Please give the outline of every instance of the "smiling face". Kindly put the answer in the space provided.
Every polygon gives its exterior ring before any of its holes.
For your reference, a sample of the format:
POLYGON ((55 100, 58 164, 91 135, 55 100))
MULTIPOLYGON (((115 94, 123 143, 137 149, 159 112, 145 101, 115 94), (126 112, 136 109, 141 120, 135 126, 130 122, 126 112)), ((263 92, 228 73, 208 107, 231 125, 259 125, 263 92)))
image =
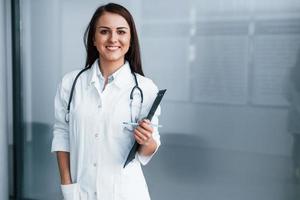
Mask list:
POLYGON ((120 15, 108 12, 104 12, 98 20, 96 24, 96 29, 94 37, 94 45, 97 49, 99 53, 100 62, 107 63, 116 63, 120 64, 120 66, 124 64, 125 55, 130 47, 130 43, 131 35, 129 26, 126 20, 120 15))

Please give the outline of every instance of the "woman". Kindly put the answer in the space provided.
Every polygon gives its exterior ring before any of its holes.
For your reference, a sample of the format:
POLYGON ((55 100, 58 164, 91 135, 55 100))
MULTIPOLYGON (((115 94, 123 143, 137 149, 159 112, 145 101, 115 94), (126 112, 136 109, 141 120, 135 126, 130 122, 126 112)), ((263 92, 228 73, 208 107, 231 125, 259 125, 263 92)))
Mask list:
POLYGON ((64 76, 58 88, 55 100, 55 114, 54 137, 52 143, 52 152, 56 152, 59 167, 63 197, 67 200, 72 199, 91 200, 95 199, 108 200, 146 200, 150 199, 141 166, 147 164, 160 145, 160 138, 157 128, 151 126, 158 123, 159 108, 155 114, 151 123, 147 120, 138 121, 138 126, 126 125, 122 122, 135 122, 146 116, 156 96, 158 89, 151 80, 143 76, 138 39, 133 18, 127 9, 117 4, 110 3, 97 9, 92 18, 85 33, 85 41, 87 52, 85 70, 78 76, 73 94, 71 92, 72 85, 79 71, 70 72, 64 76), (134 160, 123 168, 126 158, 135 140, 140 145, 134 160), (132 105, 130 103, 130 93, 137 83, 144 95, 142 96, 138 89, 134 89, 132 105), (68 102, 71 95, 70 114, 68 110, 68 102), (140 103, 143 96, 143 104, 140 103))

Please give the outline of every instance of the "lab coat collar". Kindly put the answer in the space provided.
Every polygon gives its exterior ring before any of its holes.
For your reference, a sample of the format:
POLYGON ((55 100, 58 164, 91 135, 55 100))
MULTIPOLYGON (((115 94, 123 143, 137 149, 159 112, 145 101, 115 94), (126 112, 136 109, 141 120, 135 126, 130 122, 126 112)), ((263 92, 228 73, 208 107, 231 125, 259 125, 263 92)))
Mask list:
MULTIPOLYGON (((132 75, 129 63, 128 61, 125 61, 125 64, 122 66, 115 72, 109 77, 112 81, 112 83, 116 85, 117 87, 122 88, 126 86, 134 81, 133 75, 132 75)), ((91 67, 89 78, 89 85, 92 85, 98 82, 101 77, 103 78, 101 71, 100 71, 98 59, 97 59, 91 67)))

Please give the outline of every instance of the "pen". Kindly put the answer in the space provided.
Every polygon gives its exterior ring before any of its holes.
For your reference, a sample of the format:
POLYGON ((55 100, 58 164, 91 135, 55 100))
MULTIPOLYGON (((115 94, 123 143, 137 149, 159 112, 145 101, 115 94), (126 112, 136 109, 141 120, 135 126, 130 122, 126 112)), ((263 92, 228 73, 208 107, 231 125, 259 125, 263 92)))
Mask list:
MULTIPOLYGON (((138 123, 130 122, 123 122, 124 125, 136 125, 134 126, 140 125, 138 123)), ((159 125, 150 123, 151 126, 160 128, 161 127, 163 126, 161 125, 159 125)))

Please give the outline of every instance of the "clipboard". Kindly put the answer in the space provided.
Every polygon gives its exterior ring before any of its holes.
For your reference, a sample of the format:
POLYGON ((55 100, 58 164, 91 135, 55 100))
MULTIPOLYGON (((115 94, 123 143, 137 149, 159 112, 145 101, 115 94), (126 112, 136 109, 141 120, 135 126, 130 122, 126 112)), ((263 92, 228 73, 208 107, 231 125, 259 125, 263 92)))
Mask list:
MULTIPOLYGON (((162 90, 159 90, 155 99, 147 116, 145 119, 147 119, 151 121, 164 95, 166 91, 166 89, 162 90)), ((125 162, 123 168, 125 168, 127 164, 131 162, 135 157, 135 155, 140 145, 135 141, 135 142, 129 153, 125 162)))

